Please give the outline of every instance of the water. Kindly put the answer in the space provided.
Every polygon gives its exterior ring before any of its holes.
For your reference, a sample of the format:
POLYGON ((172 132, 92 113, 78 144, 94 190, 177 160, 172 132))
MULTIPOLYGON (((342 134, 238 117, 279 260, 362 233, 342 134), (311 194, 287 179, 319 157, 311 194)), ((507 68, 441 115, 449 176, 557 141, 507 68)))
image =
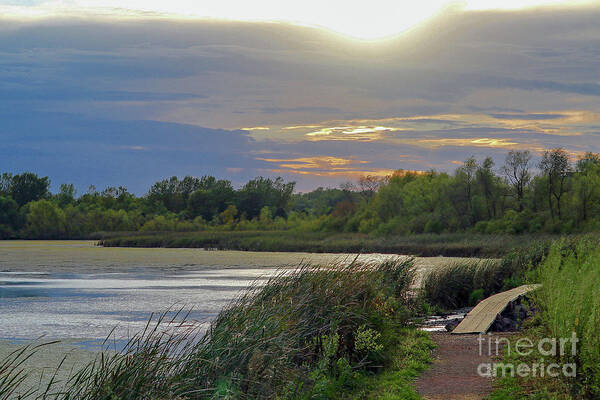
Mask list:
MULTIPOLYGON (((318 263, 354 260, 352 255, 295 253, 265 253, 230 251, 205 251, 198 249, 157 249, 101 248, 88 241, 0 241, 0 339, 16 340, 33 339, 43 336, 47 339, 84 339, 80 343, 87 344, 105 339, 112 331, 116 340, 123 340, 142 330, 151 314, 181 308, 192 311, 188 317, 202 328, 225 306, 253 282, 260 283, 281 266, 291 268, 303 260, 318 263)), ((391 256, 376 254, 360 256, 362 260, 382 260, 391 256)))
MULTIPOLYGON (((64 383, 75 372, 99 356, 98 350, 102 348, 119 351, 130 337, 144 328, 151 314, 181 308, 192 311, 189 317, 202 330, 219 311, 253 282, 260 283, 280 267, 293 268, 303 261, 318 264, 337 262, 351 262, 355 255, 295 253, 266 253, 231 251, 207 251, 191 249, 102 248, 89 241, 0 241, 0 361, 24 344, 41 337, 35 344, 60 338, 60 343, 42 347, 21 366, 30 374, 23 384, 23 389, 32 388, 37 391, 39 383, 44 388, 56 374, 56 379, 64 383), (104 341, 112 331, 111 339, 105 346, 104 341)), ((453 261, 448 258, 416 258, 417 271, 421 277, 426 270, 453 261)), ((358 261, 381 261, 395 256, 377 254, 361 255, 358 261)))

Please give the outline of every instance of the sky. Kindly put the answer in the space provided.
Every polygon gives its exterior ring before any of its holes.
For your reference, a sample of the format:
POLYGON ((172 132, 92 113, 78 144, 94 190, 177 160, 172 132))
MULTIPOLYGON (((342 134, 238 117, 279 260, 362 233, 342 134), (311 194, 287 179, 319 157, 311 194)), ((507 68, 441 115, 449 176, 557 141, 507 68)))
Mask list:
POLYGON ((301 192, 321 186, 333 187, 366 174, 384 176, 397 169, 452 171, 468 157, 493 157, 499 170, 508 151, 529 149, 538 157, 547 149, 562 147, 576 157, 587 151, 600 151, 600 6, 588 1, 492 0, 458 2, 423 0, 409 7, 406 2, 375 0, 368 2, 326 1, 224 0, 211 2, 128 0, 0 0, 0 171, 32 171, 51 178, 54 189, 61 183, 75 183, 81 194, 91 183, 99 188, 122 185, 142 195, 154 181, 173 175, 211 175, 232 180, 237 186, 256 176, 279 176, 296 181, 301 192))

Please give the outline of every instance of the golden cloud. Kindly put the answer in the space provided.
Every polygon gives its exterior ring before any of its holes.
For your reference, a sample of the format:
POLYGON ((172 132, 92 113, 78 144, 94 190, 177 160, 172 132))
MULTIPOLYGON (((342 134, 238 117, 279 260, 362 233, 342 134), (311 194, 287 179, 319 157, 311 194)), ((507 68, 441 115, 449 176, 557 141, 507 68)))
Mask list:
POLYGON ((350 179, 354 179, 369 175, 371 176, 384 177, 390 176, 394 174, 397 170, 385 169, 361 170, 333 171, 309 171, 297 170, 275 169, 270 169, 271 172, 280 174, 285 173, 291 173, 301 175, 307 175, 321 177, 344 177, 350 179))
POLYGON ((418 140, 415 142, 435 148, 445 146, 457 146, 462 147, 466 146, 483 147, 501 147, 512 148, 520 145, 518 143, 509 141, 508 139, 494 138, 442 138, 438 139, 426 139, 418 140))
POLYGON ((316 131, 309 132, 305 134, 311 141, 324 140, 341 140, 364 141, 372 141, 379 140, 384 138, 383 132, 396 130, 396 128, 381 126, 355 126, 350 125, 346 126, 338 126, 322 128, 316 131))
POLYGON ((302 175, 307 175, 323 177, 330 176, 341 176, 349 178, 356 178, 367 175, 385 177, 393 174, 396 171, 391 169, 365 168, 360 168, 361 165, 369 164, 368 161, 346 158, 330 156, 318 156, 316 157, 303 157, 286 159, 264 158, 257 158, 260 160, 272 163, 277 164, 276 168, 269 170, 275 173, 290 173, 302 175))
POLYGON ((257 126, 255 127, 251 127, 239 128, 240 130, 253 131, 266 130, 270 130, 270 127, 264 126, 257 126))
POLYGON ((343 170, 348 169, 349 166, 357 164, 366 164, 368 161, 329 156, 318 156, 316 157, 305 157, 286 159, 262 158, 258 158, 258 160, 279 164, 280 167, 292 169, 322 169, 343 170))
POLYGON ((296 126, 288 126, 281 128, 284 130, 288 130, 307 129, 314 129, 322 127, 321 125, 298 125, 296 126))

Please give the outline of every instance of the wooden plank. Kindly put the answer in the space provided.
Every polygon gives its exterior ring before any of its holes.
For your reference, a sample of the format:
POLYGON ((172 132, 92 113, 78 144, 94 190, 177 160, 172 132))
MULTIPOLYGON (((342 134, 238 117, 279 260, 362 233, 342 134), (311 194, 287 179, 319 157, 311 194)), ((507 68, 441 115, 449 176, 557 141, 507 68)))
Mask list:
POLYGON ((498 314, 502 313, 509 304, 525 294, 539 287, 541 285, 524 285, 513 289, 493 295, 483 300, 474 308, 467 315, 461 322, 452 332, 454 334, 480 333, 486 333, 494 322, 498 314))

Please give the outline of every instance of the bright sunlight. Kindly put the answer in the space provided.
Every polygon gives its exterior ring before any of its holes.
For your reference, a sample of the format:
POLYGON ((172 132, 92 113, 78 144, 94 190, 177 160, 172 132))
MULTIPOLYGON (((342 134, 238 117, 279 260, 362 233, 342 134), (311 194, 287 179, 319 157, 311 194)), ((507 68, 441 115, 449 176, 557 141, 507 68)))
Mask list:
POLYGON ((421 0, 417 2, 406 2, 387 0, 373 0, 366 2, 350 2, 343 0, 307 0, 301 1, 256 0, 251 2, 240 0, 205 1, 173 0, 167 2, 156 0, 56 0, 48 2, 23 2, 17 1, 10 6, 0 6, 0 14, 6 15, 10 14, 23 17, 71 14, 79 12, 104 15, 110 14, 151 16, 155 15, 190 18, 208 18, 224 20, 289 22, 300 25, 322 27, 357 39, 372 40, 396 35, 406 31, 431 18, 440 12, 450 8, 472 10, 501 9, 508 10, 542 6, 554 6, 564 4, 590 4, 589 0, 472 0, 460 1, 438 0, 421 0))

